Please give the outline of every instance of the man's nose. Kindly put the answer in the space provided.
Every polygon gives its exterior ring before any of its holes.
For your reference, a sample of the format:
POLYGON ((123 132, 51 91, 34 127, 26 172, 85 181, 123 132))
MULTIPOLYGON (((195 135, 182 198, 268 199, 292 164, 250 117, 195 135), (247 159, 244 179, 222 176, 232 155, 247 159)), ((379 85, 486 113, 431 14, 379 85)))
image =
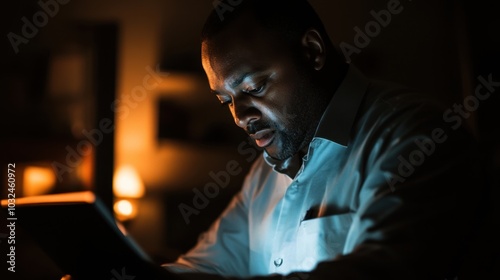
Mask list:
POLYGON ((241 127, 242 129, 246 129, 247 125, 251 122, 261 119, 261 113, 252 103, 249 96, 244 96, 246 97, 241 97, 237 99, 235 98, 233 101, 232 115, 237 126, 241 127))

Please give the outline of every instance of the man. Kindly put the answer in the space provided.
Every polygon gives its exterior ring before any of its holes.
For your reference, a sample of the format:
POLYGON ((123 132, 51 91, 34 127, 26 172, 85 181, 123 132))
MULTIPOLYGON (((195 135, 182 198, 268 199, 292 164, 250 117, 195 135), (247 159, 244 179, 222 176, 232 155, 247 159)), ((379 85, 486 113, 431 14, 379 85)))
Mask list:
POLYGON ((283 275, 297 279, 426 279, 443 279, 457 275, 471 232, 471 227, 479 200, 480 181, 476 178, 473 143, 463 131, 453 129, 442 119, 443 108, 424 96, 404 88, 369 80, 352 65, 347 64, 335 49, 313 8, 304 0, 285 1, 279 0, 247 0, 222 16, 217 9, 207 19, 202 35, 202 63, 212 91, 223 104, 227 104, 236 124, 247 132, 264 151, 263 156, 255 162, 242 188, 222 215, 202 237, 195 247, 166 268, 175 272, 198 272, 233 277, 269 276, 279 278, 283 275))

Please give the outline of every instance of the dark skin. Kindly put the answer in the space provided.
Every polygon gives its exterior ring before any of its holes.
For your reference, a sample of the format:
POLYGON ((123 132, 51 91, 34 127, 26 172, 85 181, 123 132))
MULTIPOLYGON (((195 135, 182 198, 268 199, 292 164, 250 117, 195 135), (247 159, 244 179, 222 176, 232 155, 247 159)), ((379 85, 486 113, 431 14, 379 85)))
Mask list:
POLYGON ((319 31, 310 28, 303 34, 298 47, 293 46, 271 30, 262 26, 249 15, 244 15, 209 41, 202 42, 202 62, 211 89, 223 104, 227 104, 237 125, 248 133, 260 147, 264 148, 271 157, 284 162, 284 170, 292 179, 300 168, 301 158, 313 137, 323 112, 343 76, 344 64, 327 58, 327 48, 319 31))

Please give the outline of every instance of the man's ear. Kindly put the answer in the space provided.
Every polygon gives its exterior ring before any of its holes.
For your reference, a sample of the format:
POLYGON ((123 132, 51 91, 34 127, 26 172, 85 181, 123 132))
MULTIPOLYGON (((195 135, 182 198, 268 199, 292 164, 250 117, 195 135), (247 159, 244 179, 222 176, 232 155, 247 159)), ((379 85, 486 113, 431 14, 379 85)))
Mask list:
POLYGON ((321 70, 324 66, 326 59, 326 53, 325 44, 321 35, 316 29, 308 29, 304 34, 301 41, 303 50, 304 50, 307 61, 311 63, 311 64, 315 70, 321 70))

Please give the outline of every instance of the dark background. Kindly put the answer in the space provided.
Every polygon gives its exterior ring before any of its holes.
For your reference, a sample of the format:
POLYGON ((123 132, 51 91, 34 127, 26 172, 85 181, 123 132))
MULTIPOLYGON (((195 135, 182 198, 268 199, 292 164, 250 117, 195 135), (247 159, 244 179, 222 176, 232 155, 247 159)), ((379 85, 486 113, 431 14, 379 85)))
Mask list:
MULTIPOLYGON (((15 163, 20 175, 26 166, 49 166, 53 161, 67 162, 67 146, 76 148, 85 137, 80 131, 99 128, 99 120, 110 119, 116 127, 112 132, 104 134, 101 142, 93 147, 75 172, 66 173, 49 192, 65 192, 91 189, 104 198, 110 207, 113 201, 112 174, 120 165, 129 164, 135 167, 146 187, 146 194, 138 200, 138 217, 125 223, 131 234, 142 247, 160 263, 170 261, 193 245, 200 232, 206 229, 240 187, 253 156, 238 151, 238 146, 247 140, 234 124, 229 114, 210 93, 199 63, 199 33, 204 20, 212 8, 212 1, 191 0, 183 1, 166 0, 126 1, 73 0, 63 4, 53 1, 58 7, 25 43, 20 43, 17 54, 8 37, 10 33, 22 35, 23 17, 32 23, 34 15, 43 10, 36 0, 3 2, 1 10, 0 79, 0 155, 2 182, 6 182, 6 163, 15 163), (181 203, 193 206, 194 189, 215 181, 208 174, 225 170, 227 162, 235 160, 242 169, 199 214, 190 216, 190 223, 186 224, 178 208, 181 203), (144 78, 151 73, 146 69, 156 69, 157 75, 153 85, 140 99, 132 95, 138 86, 144 86, 144 78), (123 111, 115 112, 111 109, 114 102, 119 102, 123 111), (58 70, 54 66, 59 60, 67 64, 58 70)), ((394 81, 422 90, 452 106, 474 92, 479 76, 500 81, 500 29, 499 4, 495 1, 407 1, 399 2, 403 9, 399 14, 392 15, 390 23, 381 29, 359 53, 351 56, 352 62, 369 77, 394 81)), ((338 1, 311 0, 335 44, 345 43, 355 46, 355 27, 362 29, 374 19, 371 11, 377 12, 387 8, 389 1, 342 0, 338 1)), ((499 119, 498 110, 500 103, 497 91, 465 120, 478 140, 485 156, 484 161, 490 175, 491 200, 497 203, 500 165, 499 119)), ((60 276, 58 269, 21 229, 17 228, 17 278, 9 274, 7 279, 54 279, 60 276)), ((6 241, 1 239, 1 276, 5 270, 6 241)), ((17 181, 17 196, 23 196, 22 176, 17 181)), ((6 197, 6 184, 0 183, 2 198, 6 197)), ((498 217, 491 214, 491 223, 497 223, 498 217)), ((3 226, 0 233, 7 232, 3 226)))

